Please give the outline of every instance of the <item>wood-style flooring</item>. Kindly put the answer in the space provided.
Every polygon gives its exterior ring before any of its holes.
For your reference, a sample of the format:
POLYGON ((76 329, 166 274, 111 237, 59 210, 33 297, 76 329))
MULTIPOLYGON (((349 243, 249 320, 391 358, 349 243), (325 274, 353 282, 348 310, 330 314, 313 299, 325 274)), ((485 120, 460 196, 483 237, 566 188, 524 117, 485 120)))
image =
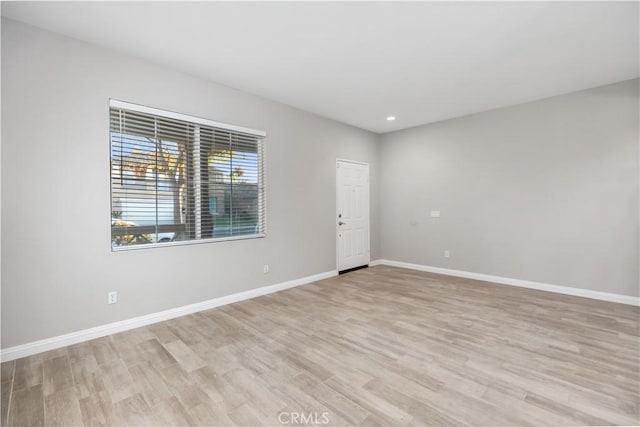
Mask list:
POLYGON ((301 422, 335 425, 459 425, 510 426, 639 424, 639 315, 637 307, 389 267, 377 266, 300 287, 2 364, 2 426, 140 425, 294 425, 301 422))

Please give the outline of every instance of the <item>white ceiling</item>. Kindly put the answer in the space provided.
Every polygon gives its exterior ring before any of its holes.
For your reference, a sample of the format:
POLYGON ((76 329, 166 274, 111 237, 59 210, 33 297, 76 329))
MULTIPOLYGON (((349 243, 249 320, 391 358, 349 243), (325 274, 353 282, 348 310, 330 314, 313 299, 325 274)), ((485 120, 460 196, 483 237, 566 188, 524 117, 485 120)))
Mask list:
POLYGON ((2 15, 10 18, 170 66, 207 79, 262 96, 362 128, 381 133, 633 78, 639 75, 639 11, 637 2, 485 3, 477 2, 421 3, 375 2, 278 3, 136 2, 2 2, 2 15), (398 120, 389 123, 385 118, 394 114, 398 120))

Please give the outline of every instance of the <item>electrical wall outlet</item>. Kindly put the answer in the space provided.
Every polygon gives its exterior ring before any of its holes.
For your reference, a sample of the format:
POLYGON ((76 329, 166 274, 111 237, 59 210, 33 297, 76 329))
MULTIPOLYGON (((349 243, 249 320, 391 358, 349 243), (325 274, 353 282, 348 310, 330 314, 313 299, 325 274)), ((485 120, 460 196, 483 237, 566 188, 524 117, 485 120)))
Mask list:
POLYGON ((450 252, 449 250, 445 250, 444 253, 444 257, 446 258, 450 258, 450 252))
POLYGON ((438 218, 442 215, 441 214, 439 210, 434 210, 430 212, 430 216, 433 218, 438 218))
POLYGON ((117 303, 117 292, 115 291, 113 291, 108 293, 108 304, 113 304, 117 303))
POLYGON ((267 264, 266 263, 263 267, 263 273, 265 274, 269 273, 269 265, 267 264))

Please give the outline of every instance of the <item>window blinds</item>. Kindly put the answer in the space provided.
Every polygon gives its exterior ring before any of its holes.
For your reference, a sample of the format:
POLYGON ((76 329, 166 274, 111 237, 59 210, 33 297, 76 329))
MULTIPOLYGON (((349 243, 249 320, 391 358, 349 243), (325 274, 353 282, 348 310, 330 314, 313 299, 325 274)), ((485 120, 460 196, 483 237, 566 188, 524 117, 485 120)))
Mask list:
POLYGON ((111 205, 112 247, 127 247, 160 243, 202 241, 214 239, 232 239, 264 236, 266 230, 264 158, 264 132, 258 131, 117 101, 110 101, 111 205))

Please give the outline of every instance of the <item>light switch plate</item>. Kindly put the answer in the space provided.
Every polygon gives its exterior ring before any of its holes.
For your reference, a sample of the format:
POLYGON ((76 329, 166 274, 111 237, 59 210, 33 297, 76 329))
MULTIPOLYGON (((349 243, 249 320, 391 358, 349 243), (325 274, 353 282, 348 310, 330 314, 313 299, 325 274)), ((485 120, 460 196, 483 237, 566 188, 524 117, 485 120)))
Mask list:
POLYGON ((441 216, 440 211, 437 211, 435 210, 430 212, 430 216, 433 218, 439 218, 441 216))

